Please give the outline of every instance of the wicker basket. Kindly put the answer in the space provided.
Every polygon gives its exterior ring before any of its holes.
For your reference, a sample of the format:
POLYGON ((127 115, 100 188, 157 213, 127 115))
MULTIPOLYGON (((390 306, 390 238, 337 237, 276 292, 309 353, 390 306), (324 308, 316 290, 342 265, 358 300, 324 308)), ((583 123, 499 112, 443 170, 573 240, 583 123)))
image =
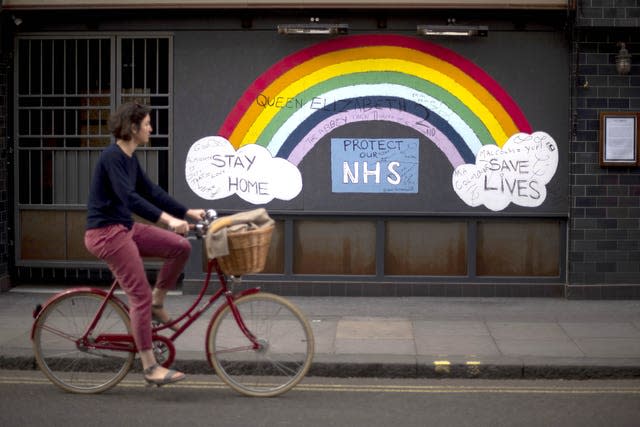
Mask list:
POLYGON ((247 231, 233 232, 229 232, 227 235, 229 250, 229 255, 218 257, 218 262, 223 272, 228 275, 240 276, 245 274, 261 272, 264 269, 274 227, 274 223, 270 225, 247 231))

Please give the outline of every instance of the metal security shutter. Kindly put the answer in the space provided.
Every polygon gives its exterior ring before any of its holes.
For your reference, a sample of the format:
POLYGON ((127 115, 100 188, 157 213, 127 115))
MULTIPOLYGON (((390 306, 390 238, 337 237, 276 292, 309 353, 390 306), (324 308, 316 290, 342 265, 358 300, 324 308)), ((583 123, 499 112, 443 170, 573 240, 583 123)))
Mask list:
POLYGON ((16 224, 15 234, 17 275, 38 276, 37 269, 58 268, 89 268, 102 266, 84 247, 83 240, 86 205, 92 171, 101 150, 112 141, 107 126, 109 114, 123 102, 134 101, 151 105, 154 132, 149 145, 140 149, 139 158, 151 178, 164 188, 170 190, 170 160, 172 121, 169 113, 172 101, 172 40, 170 35, 154 35, 134 36, 110 34, 106 35, 25 36, 18 38, 15 72, 15 122, 16 136, 15 164, 16 224))

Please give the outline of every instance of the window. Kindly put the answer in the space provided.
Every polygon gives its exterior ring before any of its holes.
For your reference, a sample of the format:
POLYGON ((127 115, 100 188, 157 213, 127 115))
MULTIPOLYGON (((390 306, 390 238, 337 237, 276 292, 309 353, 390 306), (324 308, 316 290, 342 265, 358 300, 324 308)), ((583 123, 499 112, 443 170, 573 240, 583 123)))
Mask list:
POLYGON ((69 233, 78 233, 78 224, 83 222, 83 211, 87 201, 91 173, 100 152, 112 140, 107 126, 109 116, 122 102, 135 101, 151 105, 154 131, 149 146, 139 149, 138 158, 150 177, 165 189, 169 191, 170 173, 169 161, 171 133, 170 107, 172 98, 171 37, 138 37, 106 35, 96 36, 19 37, 16 59, 16 190, 18 206, 18 259, 62 260, 73 259, 93 259, 84 249, 81 239, 69 233), (45 239, 34 230, 54 219, 57 225, 45 239), (39 247, 36 253, 28 248, 39 247))

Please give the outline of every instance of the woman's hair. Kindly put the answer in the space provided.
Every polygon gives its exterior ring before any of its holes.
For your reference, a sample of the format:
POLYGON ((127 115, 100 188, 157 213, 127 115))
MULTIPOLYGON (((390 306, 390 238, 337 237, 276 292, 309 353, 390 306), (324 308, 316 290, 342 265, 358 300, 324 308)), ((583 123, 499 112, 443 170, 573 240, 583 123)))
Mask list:
POLYGON ((121 105, 109 118, 109 130, 116 139, 127 141, 131 140, 133 131, 138 129, 146 116, 150 114, 151 108, 134 102, 130 102, 121 105))

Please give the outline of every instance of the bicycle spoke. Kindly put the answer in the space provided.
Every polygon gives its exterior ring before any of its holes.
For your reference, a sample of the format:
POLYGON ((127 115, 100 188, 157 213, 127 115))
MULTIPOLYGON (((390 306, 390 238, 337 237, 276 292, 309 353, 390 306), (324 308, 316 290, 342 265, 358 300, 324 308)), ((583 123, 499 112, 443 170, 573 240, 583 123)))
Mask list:
POLYGON ((286 392, 302 379, 310 366, 313 353, 313 337, 309 324, 299 311, 289 302, 281 297, 264 293, 260 293, 240 298, 234 302, 248 333, 252 333, 260 347, 248 349, 242 343, 248 340, 228 307, 215 319, 207 340, 211 362, 219 376, 233 388, 241 393, 252 396, 272 396, 286 392))
POLYGON ((282 373, 284 375, 294 375, 299 367, 301 365, 297 364, 296 363, 295 367, 289 368, 287 367, 286 363, 266 357, 268 361, 271 362, 272 366, 282 373))
POLYGON ((70 341, 75 342, 77 338, 58 330, 52 327, 45 325, 43 325, 42 329, 47 331, 62 338, 68 339, 70 341))
MULTIPOLYGON (((87 341, 85 348, 78 345, 79 339, 86 331, 104 300, 103 296, 84 291, 78 291, 63 295, 45 306, 36 321, 34 339, 34 351, 38 365, 48 378, 55 384, 65 390, 80 393, 97 393, 112 387, 124 377, 130 368, 135 356, 130 346, 120 342, 101 341, 93 343, 87 341), (99 376, 91 375, 96 372, 102 372, 99 376)), ((109 301, 105 307, 101 317, 96 323, 92 333, 97 337, 120 336, 130 335, 128 316, 115 302, 109 301)))
POLYGON ((216 354, 232 353, 244 351, 254 351, 254 347, 252 345, 250 346, 235 347, 222 350, 216 350, 216 354))

